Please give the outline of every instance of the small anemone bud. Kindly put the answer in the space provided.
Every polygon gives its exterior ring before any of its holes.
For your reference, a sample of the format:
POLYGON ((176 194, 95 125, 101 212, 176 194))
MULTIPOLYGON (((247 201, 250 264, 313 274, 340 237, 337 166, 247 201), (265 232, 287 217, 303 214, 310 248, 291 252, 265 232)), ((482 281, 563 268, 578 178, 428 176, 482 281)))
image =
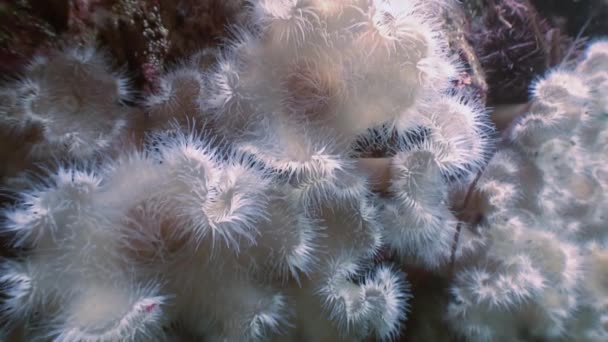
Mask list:
POLYGON ((23 79, 18 82, 12 87, 0 88, 0 127, 5 128, 5 127, 20 132, 30 125, 32 121, 34 121, 38 118, 31 118, 30 106, 30 102, 38 95, 39 91, 37 84, 27 79, 23 79))
POLYGON ((111 70, 103 54, 90 47, 60 51, 52 51, 48 57, 35 59, 28 67, 22 81, 18 82, 19 88, 27 88, 35 91, 18 90, 31 95, 19 97, 17 110, 12 117, 19 116, 18 112, 23 112, 21 126, 36 124, 41 130, 42 137, 31 145, 31 152, 37 157, 48 157, 48 154, 58 151, 68 153, 70 157, 85 158, 109 148, 121 135, 127 125, 126 109, 122 103, 130 98, 129 82, 125 78, 111 70))
MULTIPOLYGON (((212 240, 216 238, 216 232, 228 245, 237 246, 239 236, 253 242, 257 233, 257 223, 262 220, 267 219, 266 209, 268 200, 266 194, 266 190, 269 185, 269 181, 263 177, 259 170, 236 163, 223 168, 221 173, 216 182, 212 183, 205 203, 198 203, 206 215, 211 232, 212 240)), ((192 223, 197 222, 193 216, 192 223)))
POLYGON ((608 167, 602 163, 599 163, 599 164, 592 166, 591 174, 598 182, 604 190, 608 190, 608 167))
POLYGON ((475 268, 468 270, 459 272, 455 284, 454 290, 460 291, 460 296, 466 295, 469 299, 470 305, 475 305, 484 306, 497 309, 505 309, 512 308, 521 304, 539 294, 542 289, 547 285, 546 280, 538 270, 534 268, 530 260, 525 257, 515 257, 515 258, 507 260, 496 270, 475 268))
POLYGON ((604 113, 608 112, 608 100, 606 94, 608 94, 608 68, 605 73, 599 75, 591 80, 592 84, 592 93, 594 97, 593 104, 591 110, 591 115, 597 118, 601 118, 604 113))
POLYGON ((40 244, 47 246, 57 239, 64 238, 69 234, 69 230, 73 228, 75 222, 83 223, 91 206, 93 200, 92 196, 99 188, 101 180, 95 174, 76 169, 61 168, 55 173, 50 175, 50 180, 22 193, 16 208, 8 209, 2 214, 5 218, 4 230, 13 235, 13 246, 22 247, 40 244))
POLYGON ((393 159, 392 164, 392 189, 396 196, 406 202, 411 201, 418 202, 429 205, 439 203, 445 200, 446 192, 446 187, 441 175, 438 163, 435 156, 432 152, 423 150, 412 150, 398 153, 393 159))
POLYGON ((268 184, 259 170, 239 163, 238 160, 223 167, 218 164, 216 152, 202 141, 198 135, 179 133, 174 137, 170 137, 157 148, 160 162, 162 162, 169 177, 159 189, 156 200, 161 210, 165 210, 177 220, 178 225, 182 227, 180 234, 192 235, 193 240, 198 244, 210 236, 212 245, 218 240, 223 240, 227 245, 237 250, 241 237, 253 243, 256 233, 255 224, 258 219, 263 219, 266 200, 264 190, 268 184))
POLYGON ((222 55, 206 76, 207 82, 210 86, 210 90, 209 95, 203 98, 202 108, 205 110, 232 112, 238 109, 239 103, 242 99, 243 95, 239 91, 239 62, 236 56, 230 54, 222 55))
POLYGON ((346 91, 348 101, 342 101, 343 105, 336 111, 333 125, 335 130, 339 130, 345 138, 353 140, 360 134, 367 130, 386 123, 391 123, 404 114, 406 109, 415 105, 422 95, 421 79, 418 69, 413 65, 399 61, 384 62, 380 61, 366 61, 362 51, 358 51, 349 68, 348 72, 358 76, 348 80, 346 91), (405 93, 403 89, 409 89, 405 93))
POLYGON ((498 150, 491 159, 481 175, 475 185, 476 190, 481 194, 484 200, 482 210, 483 214, 487 217, 491 216, 496 213, 508 210, 514 206, 523 197, 521 186, 518 182, 518 178, 522 170, 522 164, 521 157, 509 150, 498 150))
MULTIPOLYGON (((416 64, 416 68, 419 72, 419 79, 418 81, 420 85, 429 91, 434 91, 438 92, 442 91, 448 87, 451 81, 456 79, 461 68, 458 61, 453 57, 437 56, 439 57, 430 57, 422 59, 416 64)), ((481 108, 479 104, 476 104, 477 108, 481 108)))
POLYGON ((364 276, 360 283, 356 283, 358 265, 347 262, 343 264, 334 262, 325 284, 320 288, 319 293, 323 298, 325 309, 328 313, 331 320, 337 324, 341 333, 360 338, 368 338, 373 335, 380 340, 390 340, 396 338, 403 322, 408 309, 408 301, 411 296, 409 292, 409 284, 406 280, 404 274, 382 264, 364 276))
MULTIPOLYGON (((311 274, 318 261, 317 253, 319 253, 320 247, 319 243, 322 233, 312 218, 302 211, 294 201, 290 201, 288 196, 289 188, 285 186, 273 190, 269 195, 268 213, 269 219, 260 221, 258 225, 259 235, 256 239, 256 244, 240 255, 244 257, 254 257, 253 262, 263 265, 268 265, 273 277, 285 280, 290 276, 299 281, 299 273, 311 274)), ((262 267, 261 272, 269 271, 262 267)))
POLYGON ((2 290, 0 302, 0 331, 9 331, 16 323, 28 318, 33 311, 33 304, 32 297, 34 284, 25 265, 16 261, 8 260, 0 260, 0 289, 2 290))
MULTIPOLYGON (((560 290, 561 296, 566 297, 573 297, 578 282, 581 275, 581 257, 578 248, 573 244, 560 240, 559 236, 547 231, 542 231, 536 228, 536 220, 532 217, 523 217, 513 214, 513 216, 501 224, 496 224, 490 232, 492 242, 490 256, 497 260, 509 260, 513 258, 525 257, 531 264, 535 268, 539 271, 543 278, 551 284, 552 288, 560 290)), ((564 305, 569 305, 568 301, 564 301, 564 305)))
POLYGON ((200 115, 199 103, 204 91, 204 86, 203 75, 196 69, 185 66, 173 71, 161 77, 159 81, 158 92, 147 97, 145 104, 146 108, 151 120, 161 127, 166 125, 173 119, 177 119, 180 124, 185 125, 200 115))
POLYGON ((329 120, 346 96, 346 88, 343 66, 337 63, 325 62, 309 59, 301 59, 291 63, 288 67, 289 70, 283 82, 284 93, 282 97, 282 101, 286 112, 289 116, 295 120, 306 121, 308 120, 324 124, 329 120))
POLYGON ((227 52, 218 57, 217 61, 205 74, 205 82, 207 89, 207 94, 200 99, 200 109, 204 112, 212 113, 211 120, 215 129, 230 136, 238 136, 238 134, 243 134, 250 120, 248 117, 253 111, 251 107, 248 81, 248 77, 243 71, 243 62, 239 60, 239 56, 231 52, 227 52))
POLYGON ((543 144, 550 140, 560 136, 565 133, 561 128, 558 121, 554 117, 543 114, 530 113, 522 118, 515 124, 510 132, 510 139, 525 152, 530 155, 532 155, 540 150, 543 144))
POLYGON ((516 180, 523 167, 523 161, 521 156, 511 149, 501 149, 496 152, 486 166, 480 180, 484 178, 489 179, 512 180, 516 180))
POLYGON ((118 237, 119 243, 116 247, 122 259, 136 263, 145 269, 148 267, 157 268, 159 260, 165 260, 185 251, 192 252, 192 244, 191 237, 185 234, 176 232, 177 228, 182 228, 175 225, 175 219, 161 214, 156 206, 144 202, 133 207, 126 213, 122 223, 112 226, 113 234, 118 237))
POLYGON ((338 202, 330 201, 322 203, 320 207, 310 210, 321 219, 320 224, 325 228, 324 232, 326 236, 320 240, 320 244, 324 246, 330 251, 330 255, 334 255, 343 250, 353 250, 352 254, 364 258, 371 258, 377 255, 384 242, 383 237, 383 230, 378 217, 378 212, 377 208, 370 198, 364 197, 360 198, 352 198, 338 202))
POLYGON ((409 284, 405 278, 405 274, 395 270, 388 266, 383 265, 367 275, 363 283, 363 290, 364 296, 368 304, 364 310, 374 318, 370 323, 370 328, 379 340, 392 340, 397 337, 399 330, 408 310, 408 301, 411 297, 409 290, 409 284))
POLYGON ((252 1, 254 23, 260 27, 266 32, 268 39, 275 42, 284 42, 299 45, 314 31, 315 27, 319 23, 319 19, 309 1, 303 0, 260 0, 258 1, 252 1))
POLYGON ((543 274, 545 278, 550 282, 553 288, 558 288, 564 291, 573 294, 578 283, 581 273, 581 257, 576 246, 559 240, 557 236, 544 232, 531 232, 524 238, 525 242, 521 244, 521 251, 529 256, 531 260, 543 274))
POLYGON ((586 51, 584 59, 578 66, 576 70, 585 74, 591 77, 601 73, 606 73, 608 70, 608 40, 601 40, 590 44, 586 51))
POLYGON ((200 214, 200 224, 204 224, 207 220, 199 205, 207 201, 210 186, 220 176, 220 168, 216 160, 216 152, 200 140, 198 136, 178 132, 176 136, 158 135, 153 138, 159 143, 150 145, 155 147, 151 154, 164 166, 167 176, 162 187, 158 189, 156 197, 158 198, 160 208, 182 212, 178 217, 187 216, 187 212, 191 209, 200 214), (174 197, 169 200, 169 196, 174 197))
POLYGON ((217 60, 220 54, 220 50, 216 48, 207 47, 200 50, 193 54, 188 60, 188 64, 200 70, 206 70, 214 64, 217 60))
POLYGON ((286 320, 289 316, 287 306, 286 299, 281 293, 274 293, 268 300, 267 302, 262 302, 256 301, 256 307, 244 312, 247 316, 242 322, 242 326, 247 328, 242 335, 252 340, 264 340, 264 337, 273 334, 279 334, 281 331, 287 324, 286 320))
POLYGON ((571 130, 577 126, 584 112, 590 110, 590 105, 592 101, 591 90, 584 80, 576 74, 558 70, 533 84, 531 90, 533 98, 536 103, 533 106, 532 110, 544 115, 550 117, 554 124, 564 130, 571 130), (544 105, 547 109, 542 108, 544 105))
POLYGON ((604 308, 608 305, 608 250, 605 249, 596 244, 592 244, 589 248, 589 253, 586 258, 586 266, 587 270, 586 275, 583 279, 583 283, 585 290, 589 295, 589 299, 584 299, 589 302, 590 305, 600 310, 604 308))
POLYGON ((436 161, 444 175, 451 176, 475 172, 485 163, 490 145, 490 140, 488 136, 492 129, 489 123, 485 121, 486 116, 480 105, 465 98, 451 97, 444 97, 433 104, 433 106, 423 111, 424 116, 421 120, 420 124, 429 130, 428 137, 422 145, 430 151, 434 151, 436 161))
POLYGON ((459 271, 451 288, 451 299, 447 308, 446 318, 449 325, 457 332, 472 340, 481 341, 493 341, 505 334, 509 336, 508 340, 513 339, 509 331, 503 332, 505 324, 512 324, 513 312, 535 298, 547 285, 541 275, 525 257, 519 257, 498 266, 490 264, 486 267, 478 267, 459 271))
POLYGON ((361 52, 356 52, 348 61, 326 56, 301 58, 287 65, 285 75, 281 81, 280 103, 274 106, 282 109, 275 115, 295 125, 306 125, 315 130, 325 130, 328 136, 346 143, 350 143, 367 130, 393 120, 401 114, 401 108, 412 106, 418 95, 418 76, 406 73, 401 74, 402 67, 396 64, 366 63, 361 56, 361 52), (405 93, 399 89, 411 89, 405 93))
POLYGON ((409 151, 402 152, 395 156, 393 163, 393 178, 390 188, 393 198, 386 200, 381 216, 387 229, 387 243, 403 257, 431 268, 435 268, 448 260, 450 255, 451 246, 456 226, 456 220, 446 206, 447 196, 447 188, 441 176, 439 168, 433 154, 427 151, 409 151))
POLYGON ((241 327, 246 328, 241 336, 244 336, 247 340, 258 341, 263 341, 267 335, 280 334, 288 324, 287 319, 289 316, 289 311, 287 307, 287 298, 280 293, 275 293, 265 302, 256 301, 256 306, 244 312, 245 316, 241 322, 241 327))
POLYGON ((62 321, 55 323, 55 327, 49 334, 57 340, 73 342, 105 342, 126 340, 130 341, 139 340, 153 340, 162 339, 164 335, 162 327, 165 319, 164 307, 167 301, 167 297, 158 294, 159 285, 151 284, 139 287, 133 284, 125 285, 96 283, 83 283, 84 287, 64 309, 62 321))
POLYGON ((571 140, 566 138, 562 139, 553 139, 548 141, 541 146, 535 159, 537 166, 543 171, 546 176, 546 181, 550 182, 554 179, 558 179, 560 182, 565 180, 578 170, 582 164, 583 160, 582 159, 583 151, 571 140))
POLYGON ((260 60, 261 56, 266 56, 265 47, 260 39, 258 30, 247 25, 243 26, 235 25, 227 28, 229 32, 229 37, 225 42, 225 48, 217 51, 214 58, 214 62, 206 67, 205 70, 211 70, 220 66, 220 63, 227 62, 231 65, 238 66, 237 70, 240 70, 239 74, 246 74, 253 65, 258 66, 257 62, 263 63, 268 61, 260 60), (243 67, 247 64, 247 68, 243 67))
MULTIPOLYGON (((393 203, 387 203, 381 211, 383 222, 386 228, 385 237, 388 247, 397 252, 404 261, 431 269, 436 269, 449 261, 453 241, 457 225, 457 221, 447 208, 440 207, 433 210, 434 220, 415 221, 421 214, 411 207, 402 207, 393 203)), ((428 212, 423 215, 430 215, 428 212)))
MULTIPOLYGON (((335 180, 338 173, 346 167, 345 155, 338 153, 338 147, 327 131, 321 129, 301 132, 291 125, 283 123, 278 120, 263 120, 250 134, 250 139, 239 144, 237 148, 241 151, 252 155, 254 159, 262 164, 265 168, 296 187, 318 184, 325 179, 335 180)), ((328 192, 320 192, 315 198, 320 198, 328 195, 328 192)), ((325 190, 321 188, 311 187, 315 190, 325 190)), ((305 191, 305 194, 312 194, 312 191, 305 191)))
MULTIPOLYGON (((592 88, 593 104, 591 116, 599 116, 600 120, 604 113, 608 112, 608 102, 606 94, 608 94, 608 40, 600 40, 590 45, 587 49, 584 60, 577 67, 576 72, 584 74, 585 82, 592 88), (593 115, 593 112, 597 112, 598 115, 593 115)), ((597 126, 595 123, 591 126, 597 126)))
POLYGON ((223 285, 218 297, 214 299, 214 317, 219 323, 220 329, 217 333, 217 340, 242 341, 266 341, 273 337, 282 333, 290 326, 289 321, 291 315, 288 298, 282 293, 271 287, 262 286, 239 279, 231 279, 229 286, 223 285))
POLYGON ((348 160, 341 160, 337 167, 330 173, 325 174, 316 172, 303 172, 290 182, 293 187, 292 196, 297 202, 302 204, 307 208, 315 208, 324 203, 334 201, 337 203, 347 203, 355 198, 364 198, 369 195, 368 182, 362 173, 354 167, 356 166, 348 160))
POLYGON ((97 197, 102 202, 115 208, 128 208, 135 203, 141 203, 154 195, 156 191, 155 187, 150 187, 150 184, 158 184, 162 182, 166 175, 164 171, 163 165, 145 152, 131 152, 127 151, 103 165, 101 172, 104 186, 101 190, 97 197))
MULTIPOLYGON (((336 322, 340 331, 345 331, 352 328, 355 318, 353 314, 361 300, 365 299, 360 295, 361 287, 353 282, 361 271, 361 265, 356 261, 358 260, 347 253, 330 261, 326 271, 326 278, 318 292, 322 299, 325 310, 328 312, 330 320, 336 322), (356 300, 355 307, 351 307, 356 300)), ((362 325, 362 320, 355 322, 362 325)))
POLYGON ((409 62, 415 64, 423 58, 428 57, 433 51, 433 36, 432 29, 425 24, 415 12, 415 7, 413 3, 409 1, 385 0, 374 0, 366 10, 366 14, 364 20, 357 26, 361 26, 361 35, 358 39, 362 47, 369 53, 373 53, 378 49, 384 52, 395 53, 401 56, 405 56, 409 62))
POLYGON ((493 213, 505 211, 514 206, 521 197, 521 191, 517 183, 493 179, 485 178, 476 183, 476 188, 484 197, 486 201, 483 211, 485 216, 492 216, 493 213))
POLYGON ((562 105, 583 105, 588 101, 590 96, 588 86, 585 84, 583 79, 572 73, 563 71, 555 71, 534 83, 531 88, 532 95, 535 100, 548 106, 554 106, 559 107, 562 105))
MULTIPOLYGON (((566 153, 561 155, 545 156, 542 170, 545 174, 545 187, 540 195, 541 203, 548 211, 564 217, 576 217, 580 218, 585 217, 595 210, 597 203, 603 198, 603 192, 600 183, 594 178, 592 174, 585 172, 581 168, 582 161, 579 159, 580 155, 566 153)), ((573 151, 579 151, 577 148, 573 151)))

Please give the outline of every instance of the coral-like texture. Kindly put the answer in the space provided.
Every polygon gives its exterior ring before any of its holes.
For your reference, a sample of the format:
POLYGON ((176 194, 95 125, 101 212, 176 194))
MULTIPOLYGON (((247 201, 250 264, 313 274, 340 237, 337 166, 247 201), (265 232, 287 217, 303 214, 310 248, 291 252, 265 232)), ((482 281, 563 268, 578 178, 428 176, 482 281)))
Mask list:
POLYGON ((491 160, 477 187, 485 200, 484 209, 485 220, 480 231, 486 241, 478 256, 461 264, 452 288, 453 298, 448 307, 447 318, 454 329, 471 340, 506 341, 536 339, 553 340, 602 341, 608 337, 605 323, 606 307, 605 259, 607 244, 606 215, 608 211, 606 173, 606 135, 608 131, 606 99, 608 95, 608 44, 603 40, 590 45, 583 59, 574 70, 558 69, 539 80, 532 87, 533 100, 530 111, 516 123, 510 132, 512 146, 501 149, 491 160))
POLYGON ((133 97, 129 80, 120 72, 113 68, 105 54, 89 46, 62 49, 40 54, 31 61, 20 77, 0 88, 0 135, 6 143, 0 150, 0 154, 6 162, 6 167, 0 171, 0 179, 15 177, 22 168, 34 170, 36 165, 48 166, 59 160, 89 160, 106 155, 116 149, 127 136, 133 119, 126 105, 133 97))

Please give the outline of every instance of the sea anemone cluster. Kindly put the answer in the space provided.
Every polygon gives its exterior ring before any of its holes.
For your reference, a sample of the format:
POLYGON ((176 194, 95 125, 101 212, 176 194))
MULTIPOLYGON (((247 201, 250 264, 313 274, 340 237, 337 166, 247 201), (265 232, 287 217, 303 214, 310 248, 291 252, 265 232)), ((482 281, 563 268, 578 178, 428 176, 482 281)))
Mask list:
POLYGON ((508 133, 508 141, 493 157, 475 187, 480 194, 484 219, 476 231, 485 242, 478 255, 460 263, 451 290, 452 296, 447 308, 447 318, 454 330, 473 341, 554 340, 605 341, 608 336, 606 321, 608 317, 606 272, 608 193, 606 156, 608 75, 608 42, 598 41, 589 46, 582 61, 574 69, 562 68, 554 70, 535 82, 532 88, 532 101, 528 113, 515 122, 508 133))
MULTIPOLYGON (((243 6, 228 6, 239 14, 218 46, 206 46, 164 70, 159 57, 171 49, 160 6, 143 6, 154 15, 153 36, 161 40, 143 59, 145 85, 138 89, 135 76, 117 65, 110 51, 91 43, 41 50, 15 78, 0 84, 0 146, 2 197, 0 236, 13 255, 0 258, 0 339, 11 341, 341 341, 396 340, 409 333, 408 315, 425 326, 409 336, 433 341, 440 332, 469 341, 608 341, 608 219, 608 170, 603 160, 608 152, 608 42, 600 39, 532 83, 525 112, 497 133, 481 96, 466 87, 466 69, 475 56, 463 62, 452 39, 444 16, 457 5, 447 1, 399 0, 245 0, 243 6)), ((547 32, 529 32, 539 21, 520 23, 523 1, 498 1, 489 23, 500 26, 500 32, 479 32, 477 48, 493 50, 493 33, 510 42, 509 54, 485 55, 502 68, 511 52, 524 63, 501 88, 494 85, 502 78, 490 73, 492 92, 516 88, 517 92, 502 97, 519 96, 531 77, 526 65, 540 63, 546 50, 533 50, 534 61, 524 56, 547 32)), ((123 8, 140 8, 135 0, 124 1, 123 8)))
POLYGON ((404 271, 381 255, 394 252, 402 261, 437 269, 448 264, 457 220, 449 209, 449 192, 466 184, 487 161, 491 130, 482 105, 452 86, 460 67, 443 38, 439 23, 432 15, 437 5, 420 1, 304 0, 266 0, 249 2, 246 23, 231 28, 232 35, 219 49, 204 49, 162 75, 156 90, 138 100, 127 81, 96 48, 62 49, 34 59, 21 78, 1 89, 0 125, 23 142, 18 157, 43 167, 43 174, 15 173, 11 178, 16 200, 2 210, 2 230, 18 253, 17 258, 3 261, 0 280, 7 296, 0 304, 3 332, 24 326, 26 339, 69 341, 159 340, 182 337, 237 341, 278 339, 333 340, 393 339, 402 331, 411 295, 404 271), (360 169, 362 151, 369 147, 383 149, 391 156, 388 196, 373 192, 371 177, 360 169), (133 102, 145 110, 145 120, 136 117, 133 102))

